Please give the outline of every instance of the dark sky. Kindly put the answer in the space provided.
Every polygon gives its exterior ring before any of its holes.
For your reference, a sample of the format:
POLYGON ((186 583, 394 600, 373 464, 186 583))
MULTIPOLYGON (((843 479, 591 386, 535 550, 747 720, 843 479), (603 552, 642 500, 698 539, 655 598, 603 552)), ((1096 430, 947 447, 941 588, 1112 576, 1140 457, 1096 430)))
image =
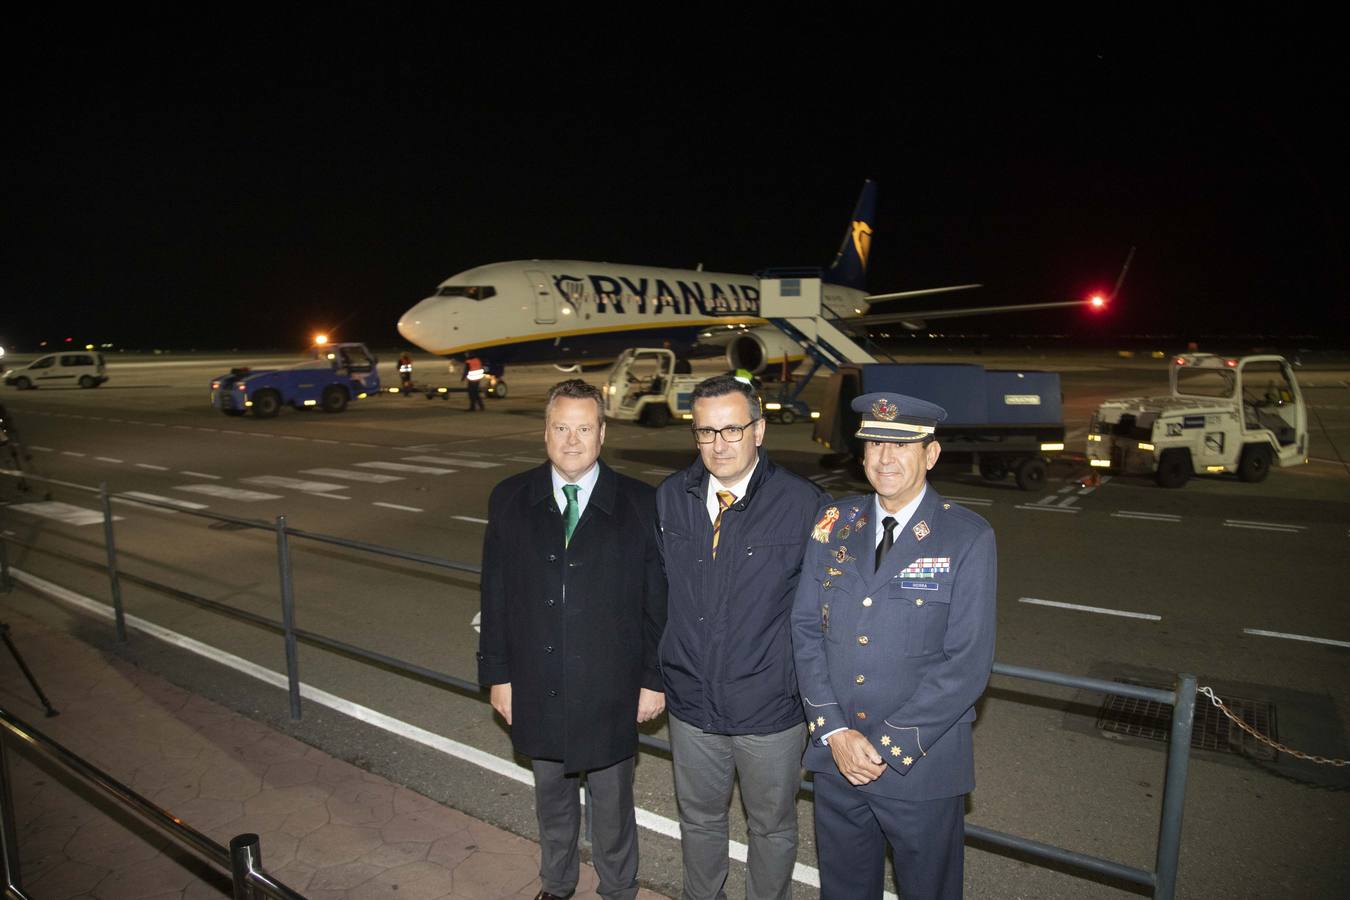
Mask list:
POLYGON ((397 316, 452 273, 489 261, 565 257, 750 272, 767 265, 823 265, 832 257, 864 177, 878 178, 882 194, 869 285, 876 292, 979 280, 978 304, 1072 298, 1111 283, 1132 243, 1139 252, 1119 304, 1106 318, 1071 311, 965 322, 966 329, 1001 331, 1314 334, 1337 341, 1348 333, 1342 70, 1330 23, 1292 13, 1246 14, 1142 11, 1137 6, 989 18, 972 5, 938 16, 899 11, 882 20, 842 4, 820 18, 755 19, 735 6, 634 6, 603 20, 468 17, 459 5, 427 13, 396 4, 333 4, 295 13, 231 8, 113 15, 99 22, 66 10, 17 14, 6 38, 0 343, 22 347, 62 337, 136 347, 280 347, 301 345, 314 326, 341 324, 341 337, 392 346, 397 316))

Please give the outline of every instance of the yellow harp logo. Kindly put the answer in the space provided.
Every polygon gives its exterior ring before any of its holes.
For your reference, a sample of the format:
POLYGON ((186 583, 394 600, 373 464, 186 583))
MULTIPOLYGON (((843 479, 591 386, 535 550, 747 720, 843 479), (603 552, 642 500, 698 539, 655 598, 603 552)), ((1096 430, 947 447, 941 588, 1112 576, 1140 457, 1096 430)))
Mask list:
POLYGON ((872 232, 870 225, 863 221, 852 221, 851 226, 853 243, 864 270, 867 266, 872 232))

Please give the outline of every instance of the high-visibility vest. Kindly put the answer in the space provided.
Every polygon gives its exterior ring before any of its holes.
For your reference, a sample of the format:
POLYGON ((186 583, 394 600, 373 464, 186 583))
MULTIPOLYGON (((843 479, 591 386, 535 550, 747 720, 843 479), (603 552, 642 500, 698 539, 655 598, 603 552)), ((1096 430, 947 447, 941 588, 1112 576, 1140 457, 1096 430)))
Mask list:
POLYGON ((472 381, 477 381, 482 379, 485 374, 480 360, 474 356, 466 360, 466 379, 472 381))

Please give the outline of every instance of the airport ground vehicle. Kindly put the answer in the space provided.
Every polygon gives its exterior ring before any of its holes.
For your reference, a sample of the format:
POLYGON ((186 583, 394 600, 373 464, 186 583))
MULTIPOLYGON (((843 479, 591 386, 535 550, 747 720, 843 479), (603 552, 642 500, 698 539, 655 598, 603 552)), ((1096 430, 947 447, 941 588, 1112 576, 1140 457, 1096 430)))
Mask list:
POLYGON ((72 351, 45 355, 36 359, 25 367, 7 371, 4 377, 5 384, 16 387, 22 390, 55 385, 77 385, 81 388, 94 388, 108 380, 105 362, 102 354, 92 351, 72 351))
POLYGON ((864 442, 854 437, 861 416, 850 408, 854 397, 877 391, 892 391, 936 403, 947 411, 947 418, 936 427, 943 460, 972 460, 986 480, 999 481, 1011 473, 1022 490, 1039 490, 1045 483, 1049 460, 1065 449, 1059 376, 1049 372, 986 370, 983 366, 967 364, 877 364, 841 365, 830 379, 813 436, 818 443, 861 462, 864 442))
POLYGON ((669 349, 646 348, 628 348, 622 352, 610 370, 606 387, 606 417, 619 421, 633 421, 653 427, 661 427, 676 419, 691 419, 691 393, 702 378, 693 375, 676 373, 677 355, 669 349))
POLYGON ((284 369, 254 370, 247 368, 237 368, 211 381, 211 404, 226 415, 239 416, 251 410, 258 419, 276 416, 284 404, 299 409, 316 407, 330 413, 343 412, 351 400, 361 399, 381 391, 376 358, 362 343, 341 343, 314 347, 312 360, 284 369))
POLYGON ((1267 476, 1272 465, 1289 466, 1308 460, 1307 413, 1292 366, 1282 356, 1264 355, 1236 358, 1197 353, 1174 356, 1170 366, 1170 396, 1111 399, 1102 403, 1090 422, 1086 451, 1091 467, 1129 474, 1152 474, 1160 486, 1174 488, 1183 486, 1192 474, 1236 473, 1242 481, 1259 482, 1267 476))

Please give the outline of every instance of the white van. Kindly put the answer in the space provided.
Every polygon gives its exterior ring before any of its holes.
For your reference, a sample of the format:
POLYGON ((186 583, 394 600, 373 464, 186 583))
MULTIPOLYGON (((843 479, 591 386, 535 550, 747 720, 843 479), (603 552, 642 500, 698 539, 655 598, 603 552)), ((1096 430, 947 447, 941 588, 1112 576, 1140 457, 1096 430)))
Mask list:
POLYGON ((102 354, 94 352, 65 352, 40 357, 24 367, 7 371, 4 377, 5 384, 22 389, 36 388, 40 386, 75 385, 81 388, 94 388, 107 380, 105 364, 102 354))

